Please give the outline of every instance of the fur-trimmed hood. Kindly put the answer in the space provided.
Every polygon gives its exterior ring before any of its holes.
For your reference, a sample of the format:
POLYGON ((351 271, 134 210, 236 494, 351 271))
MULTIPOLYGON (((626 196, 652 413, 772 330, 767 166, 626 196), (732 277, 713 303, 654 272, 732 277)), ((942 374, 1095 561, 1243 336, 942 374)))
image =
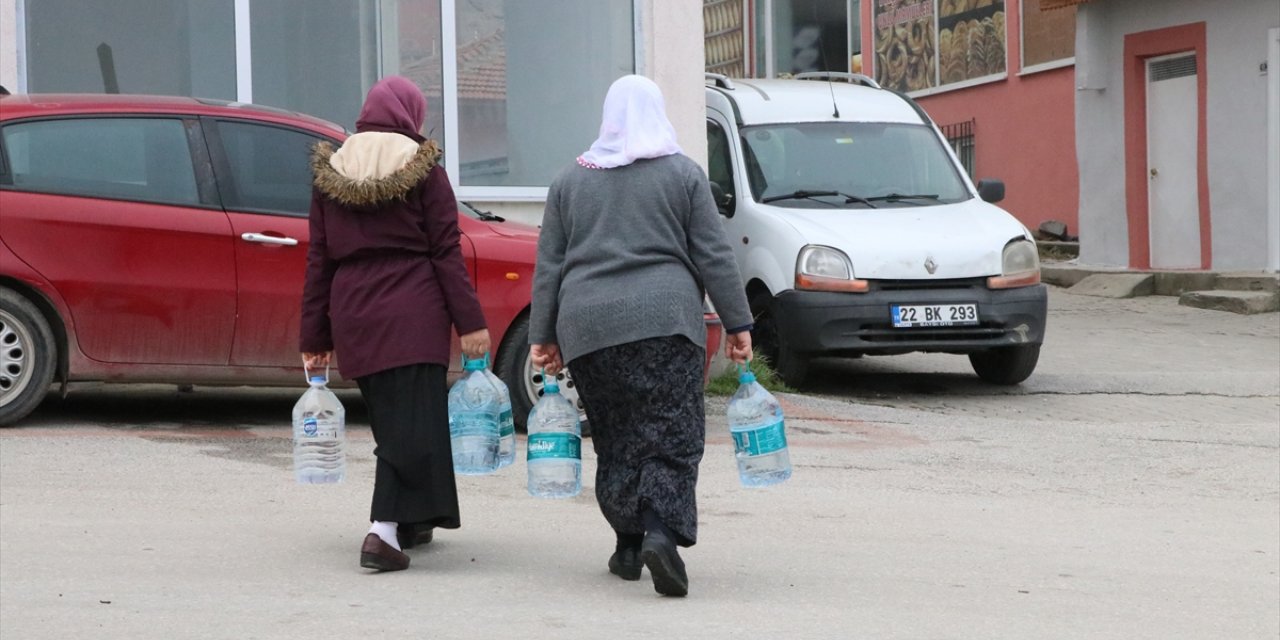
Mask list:
POLYGON ((430 173, 431 169, 438 163, 441 153, 436 143, 430 139, 420 144, 406 136, 394 133, 369 131, 351 135, 336 152, 330 143, 322 142, 314 146, 311 161, 315 186, 323 193, 344 205, 357 208, 364 208, 395 200, 401 200, 430 173))

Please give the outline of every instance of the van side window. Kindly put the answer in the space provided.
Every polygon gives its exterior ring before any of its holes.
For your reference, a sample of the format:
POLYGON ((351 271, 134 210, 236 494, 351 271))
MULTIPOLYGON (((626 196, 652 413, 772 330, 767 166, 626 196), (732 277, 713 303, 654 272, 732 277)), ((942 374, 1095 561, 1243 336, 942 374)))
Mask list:
POLYGON ((733 168, 731 151, 727 135, 719 125, 708 119, 707 124, 708 158, 708 174, 710 181, 718 184, 726 194, 736 197, 733 178, 733 168))

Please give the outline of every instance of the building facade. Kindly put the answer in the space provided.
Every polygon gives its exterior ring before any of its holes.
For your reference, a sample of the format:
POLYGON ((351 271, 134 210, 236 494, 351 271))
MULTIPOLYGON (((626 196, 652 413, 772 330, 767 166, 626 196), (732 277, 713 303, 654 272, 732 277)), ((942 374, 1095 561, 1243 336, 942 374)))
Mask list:
POLYGON ((460 198, 519 220, 537 221, 551 178, 587 147, 596 136, 604 94, 613 79, 632 72, 650 76, 663 88, 680 143, 693 158, 705 157, 702 86, 702 6, 698 0, 556 0, 536 3, 513 0, 121 0, 93 3, 75 0, 0 0, 0 84, 18 93, 106 92, 184 95, 261 104, 312 114, 352 128, 367 88, 381 76, 399 74, 413 79, 429 98, 428 134, 444 143, 446 167, 460 198))
POLYGON ((1144 269, 1278 270, 1280 264, 1280 6, 1273 0, 1234 0, 1230 3, 1195 0, 1055 0, 1078 4, 1076 126, 1080 176, 1081 262, 1144 269))
POLYGON ((1074 82, 1075 8, 1041 9, 1041 0, 704 0, 707 70, 732 76, 768 77, 814 71, 850 71, 873 76, 880 84, 912 95, 942 128, 974 178, 1000 178, 1007 184, 1007 198, 1000 204, 1033 229, 1049 219, 1065 222, 1071 235, 1077 234, 1078 181, 1075 157, 1074 82))

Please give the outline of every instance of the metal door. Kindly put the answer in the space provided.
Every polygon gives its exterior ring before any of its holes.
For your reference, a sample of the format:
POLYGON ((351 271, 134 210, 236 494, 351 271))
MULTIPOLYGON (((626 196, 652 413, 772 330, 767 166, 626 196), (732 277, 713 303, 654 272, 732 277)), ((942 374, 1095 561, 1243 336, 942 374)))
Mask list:
POLYGON ((1199 268, 1201 264, 1201 237, 1197 175, 1198 145, 1198 117, 1196 55, 1183 53, 1147 60, 1147 160, 1149 233, 1151 266, 1155 268, 1199 268))

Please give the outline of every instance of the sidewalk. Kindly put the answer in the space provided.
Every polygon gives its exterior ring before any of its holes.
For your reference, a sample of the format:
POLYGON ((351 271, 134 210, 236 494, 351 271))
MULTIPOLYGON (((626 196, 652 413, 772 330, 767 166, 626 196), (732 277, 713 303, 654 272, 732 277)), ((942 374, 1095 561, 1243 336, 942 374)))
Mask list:
POLYGON ((1190 270, 1133 270, 1109 267, 1084 266, 1072 261, 1044 261, 1041 266, 1042 281, 1048 284, 1069 288, 1072 293, 1112 298, 1127 298, 1151 295, 1176 296, 1180 305, 1245 314, 1280 311, 1280 279, 1275 273, 1190 270))

